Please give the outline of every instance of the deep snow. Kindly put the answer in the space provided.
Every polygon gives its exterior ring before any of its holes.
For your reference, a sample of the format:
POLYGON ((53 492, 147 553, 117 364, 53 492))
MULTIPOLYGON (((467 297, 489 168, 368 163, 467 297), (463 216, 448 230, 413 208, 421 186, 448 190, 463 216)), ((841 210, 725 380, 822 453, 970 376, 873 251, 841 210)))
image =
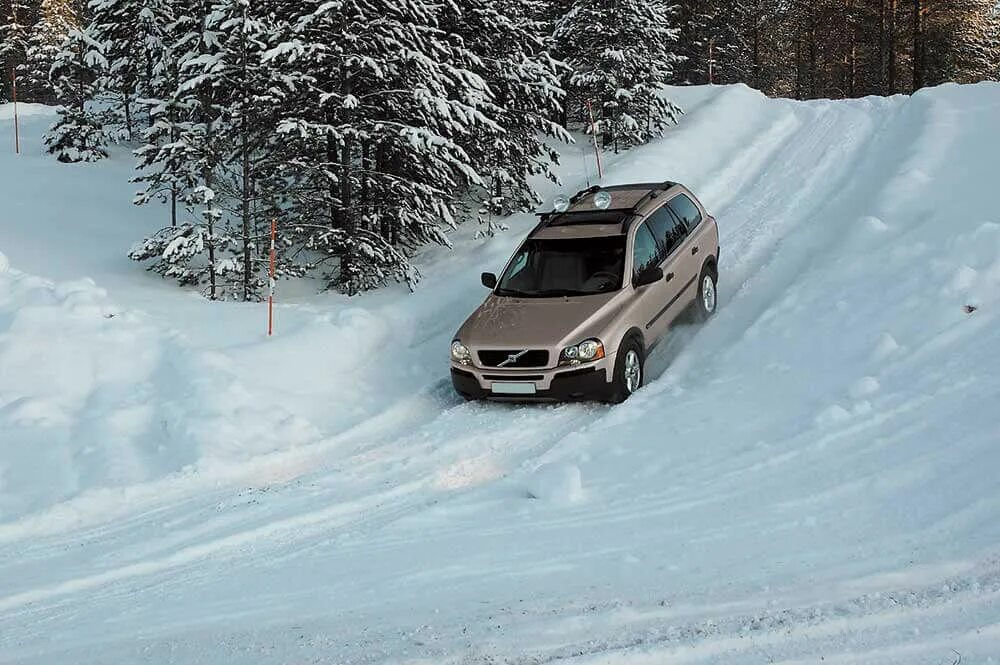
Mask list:
MULTIPOLYGON (((162 224, 163 209, 130 206, 129 156, 118 152, 109 164, 66 166, 41 155, 40 135, 51 119, 45 108, 23 109, 24 155, 0 154, 0 451, 0 663, 495 663, 737 663, 780 662, 907 663, 1000 663, 1000 215, 995 199, 1000 147, 1000 84, 937 87, 910 97, 800 103, 767 99, 743 86, 671 89, 688 113, 680 127, 653 144, 609 159, 608 182, 676 178, 692 187, 718 219, 722 236, 720 314, 703 328, 678 329, 650 361, 654 381, 625 405, 509 406, 461 403, 449 390, 446 361, 451 334, 483 296, 476 274, 497 269, 533 221, 528 214, 510 219, 511 230, 492 241, 475 241, 471 227, 455 233, 456 250, 428 249, 419 260, 425 279, 414 296, 397 288, 351 300, 282 284, 277 338, 265 340, 260 306, 211 303, 164 283, 124 257, 131 242, 162 224)), ((584 184, 586 146, 570 148, 562 171, 568 190, 584 184)), ((11 131, 9 106, 3 106, 0 129, 11 131)))

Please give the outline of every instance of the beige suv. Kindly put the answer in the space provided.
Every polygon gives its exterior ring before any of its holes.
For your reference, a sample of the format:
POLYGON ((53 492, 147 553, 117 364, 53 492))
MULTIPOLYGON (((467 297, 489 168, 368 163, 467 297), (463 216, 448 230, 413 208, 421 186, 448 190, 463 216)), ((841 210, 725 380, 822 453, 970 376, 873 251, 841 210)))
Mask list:
POLYGON ((716 310, 719 245, 718 226, 690 191, 674 182, 594 187, 557 202, 555 211, 545 214, 507 264, 500 278, 484 272, 481 282, 493 291, 460 328, 451 346, 451 375, 455 389, 466 398, 522 401, 588 399, 622 402, 643 385, 645 358, 681 314, 692 310, 696 319, 705 320, 716 310))

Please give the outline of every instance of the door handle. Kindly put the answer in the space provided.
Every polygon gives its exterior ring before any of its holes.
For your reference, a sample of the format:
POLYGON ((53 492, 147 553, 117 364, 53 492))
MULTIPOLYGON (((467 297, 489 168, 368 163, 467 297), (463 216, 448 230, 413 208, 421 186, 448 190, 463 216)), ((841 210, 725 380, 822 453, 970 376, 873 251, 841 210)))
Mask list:
POLYGON ((695 255, 698 253, 699 249, 697 246, 694 246, 691 251, 692 256, 693 255, 695 255))
POLYGON ((674 273, 670 272, 665 275, 665 281, 667 282, 671 281, 674 277, 674 273))

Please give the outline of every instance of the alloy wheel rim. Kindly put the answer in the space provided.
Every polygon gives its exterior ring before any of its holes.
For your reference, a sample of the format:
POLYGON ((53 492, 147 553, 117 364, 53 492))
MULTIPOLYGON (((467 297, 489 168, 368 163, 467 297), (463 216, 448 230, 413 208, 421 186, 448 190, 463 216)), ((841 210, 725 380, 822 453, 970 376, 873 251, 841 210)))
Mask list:
POLYGON ((703 281, 702 292, 703 305, 707 313, 713 313, 716 305, 716 293, 714 281, 710 275, 706 275, 703 281))
POLYGON ((641 379, 641 364, 637 352, 633 350, 629 350, 626 354, 625 361, 625 380, 626 388, 629 394, 633 393, 639 387, 641 379))

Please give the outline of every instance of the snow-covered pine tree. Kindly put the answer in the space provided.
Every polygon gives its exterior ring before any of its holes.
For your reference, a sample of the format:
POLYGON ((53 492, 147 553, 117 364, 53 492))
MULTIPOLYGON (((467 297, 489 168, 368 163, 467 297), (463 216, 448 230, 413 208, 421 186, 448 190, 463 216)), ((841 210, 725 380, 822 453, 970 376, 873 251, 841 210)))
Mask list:
POLYGON ((26 45, 25 62, 18 67, 19 83, 25 89, 31 90, 33 100, 50 104, 56 102, 55 87, 51 80, 51 69, 69 36, 70 31, 80 27, 72 0, 41 0, 39 20, 32 26, 26 45))
POLYGON ((248 0, 216 0, 207 22, 208 28, 220 34, 220 58, 206 73, 215 88, 228 91, 223 121, 219 127, 220 139, 226 150, 216 189, 222 196, 220 204, 238 229, 240 257, 231 276, 239 279, 241 296, 245 301, 259 297, 264 286, 265 262, 255 260, 259 257, 255 252, 259 239, 267 235, 266 219, 277 213, 282 182, 270 176, 279 163, 274 157, 280 152, 276 145, 274 131, 286 93, 274 76, 274 69, 263 60, 263 55, 270 50, 281 32, 273 25, 274 17, 255 14, 262 4, 248 0))
POLYGON ((235 243, 229 232, 216 190, 226 151, 222 126, 225 122, 227 92, 213 85, 212 69, 225 58, 220 47, 224 37, 218 32, 218 26, 210 23, 212 8, 208 0, 195 0, 177 14, 185 19, 178 27, 182 34, 177 42, 179 83, 172 95, 174 104, 182 109, 185 117, 174 125, 177 137, 169 144, 169 153, 152 163, 171 172, 173 180, 192 184, 183 193, 185 206, 193 213, 190 221, 165 229, 134 247, 129 256, 136 261, 154 260, 150 270, 175 279, 183 285, 207 285, 205 293, 211 299, 225 299, 232 294, 226 287, 227 273, 236 272, 237 262, 231 255, 235 243))
POLYGON ((352 294, 396 280, 412 284, 418 275, 406 256, 410 248, 428 242, 448 243, 443 227, 453 224, 455 190, 468 183, 481 184, 466 153, 453 139, 479 125, 499 128, 474 107, 489 94, 484 80, 455 64, 463 61, 438 27, 438 5, 428 0, 307 0, 294 6, 298 14, 286 39, 269 53, 266 60, 281 66, 280 77, 292 88, 279 129, 287 156, 286 176, 293 190, 285 218, 303 248, 314 257, 308 265, 322 270, 329 284, 352 294))
POLYGON ((97 161, 107 156, 105 135, 96 115, 88 110, 87 105, 94 97, 96 92, 92 82, 94 69, 105 64, 98 45, 88 38, 84 30, 72 29, 55 58, 51 69, 50 78, 56 96, 62 103, 58 110, 58 121, 45 137, 48 150, 63 162, 97 161))
POLYGON ((560 66, 546 51, 543 20, 545 7, 539 0, 468 0, 445 15, 442 28, 460 39, 470 58, 466 67, 486 80, 492 94, 479 100, 479 109, 499 126, 499 130, 481 123, 471 132, 457 137, 485 181, 485 188, 477 188, 478 214, 482 234, 490 236, 503 228, 496 220, 514 212, 532 209, 540 202, 529 180, 537 175, 558 183, 550 166, 559 161, 555 141, 572 142, 571 136, 551 119, 560 117, 564 93, 560 86, 560 66), (556 140, 547 144, 545 136, 556 140))
MULTIPOLYGON (((3 76, 6 84, 4 93, 7 100, 12 99, 13 73, 21 68, 26 61, 26 51, 32 26, 37 22, 39 11, 39 0, 10 0, 3 17, 3 23, 0 27, 0 62, 3 68, 3 76)), ((21 84, 18 93, 21 100, 32 100, 31 90, 21 84)))
POLYGON ((175 0, 148 0, 139 17, 143 39, 144 60, 150 68, 143 78, 143 98, 139 100, 149 118, 149 125, 141 134, 142 145, 134 151, 137 161, 138 174, 131 181, 144 184, 145 188, 136 194, 133 203, 141 206, 154 198, 169 204, 170 227, 176 227, 178 222, 178 207, 184 203, 185 197, 197 184, 196 178, 172 153, 181 128, 180 123, 187 119, 188 115, 184 97, 177 95, 180 79, 178 53, 175 47, 180 38, 194 28, 194 18, 189 14, 175 15, 175 0))
POLYGON ((555 51, 573 70, 565 79, 572 116, 583 121, 586 117, 586 104, 589 99, 600 118, 600 129, 605 147, 612 143, 617 148, 642 143, 659 134, 670 124, 676 124, 681 109, 663 95, 662 87, 672 79, 674 66, 683 59, 677 52, 678 29, 671 27, 676 6, 668 0, 576 0, 570 12, 557 23, 553 38, 555 51))
POLYGON ((99 45, 105 61, 105 66, 95 72, 97 79, 95 84, 102 97, 102 123, 108 136, 115 140, 133 141, 140 121, 135 117, 138 109, 137 101, 144 93, 142 86, 143 80, 150 77, 152 68, 157 63, 147 61, 146 39, 145 31, 151 28, 149 21, 150 12, 146 0, 90 0, 89 7, 91 16, 87 31, 88 36, 99 45))

